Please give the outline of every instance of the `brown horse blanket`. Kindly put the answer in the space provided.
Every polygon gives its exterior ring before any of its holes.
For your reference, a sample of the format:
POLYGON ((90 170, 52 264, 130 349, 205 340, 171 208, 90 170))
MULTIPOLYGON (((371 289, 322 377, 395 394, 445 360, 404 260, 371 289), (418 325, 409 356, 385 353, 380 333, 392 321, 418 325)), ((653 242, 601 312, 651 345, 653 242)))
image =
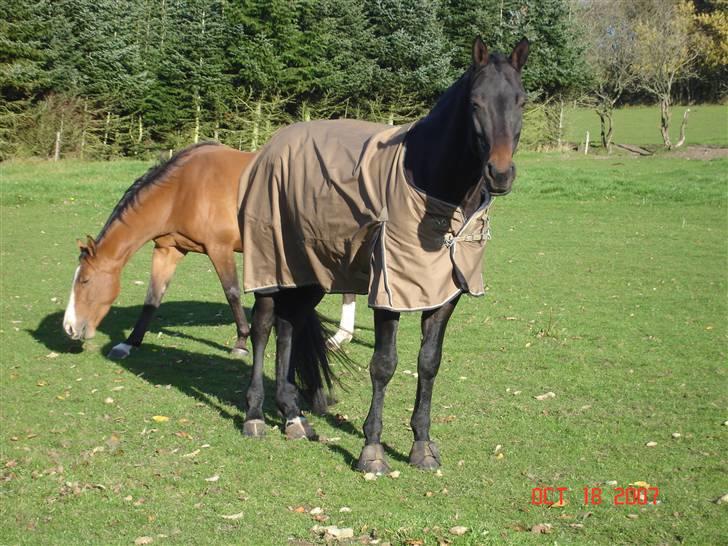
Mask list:
POLYGON ((488 233, 488 199, 484 199, 476 212, 466 219, 460 207, 428 196, 413 185, 405 174, 403 163, 407 127, 394 127, 353 120, 330 120, 294 124, 279 130, 261 150, 257 158, 242 175, 239 194, 239 217, 244 249, 244 290, 249 291, 318 284, 326 291, 368 294, 370 307, 401 311, 425 310, 438 307, 463 292, 475 295, 483 295, 482 260, 488 233))

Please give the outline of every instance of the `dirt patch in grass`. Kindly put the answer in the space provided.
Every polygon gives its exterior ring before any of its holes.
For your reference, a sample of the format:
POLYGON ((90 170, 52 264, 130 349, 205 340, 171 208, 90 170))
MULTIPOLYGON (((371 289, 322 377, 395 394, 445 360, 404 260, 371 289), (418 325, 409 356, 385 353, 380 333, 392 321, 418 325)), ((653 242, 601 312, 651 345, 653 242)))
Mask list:
POLYGON ((687 146, 689 147, 679 149, 669 152, 669 156, 687 159, 700 160, 709 160, 728 157, 728 148, 722 148, 702 146, 687 146))

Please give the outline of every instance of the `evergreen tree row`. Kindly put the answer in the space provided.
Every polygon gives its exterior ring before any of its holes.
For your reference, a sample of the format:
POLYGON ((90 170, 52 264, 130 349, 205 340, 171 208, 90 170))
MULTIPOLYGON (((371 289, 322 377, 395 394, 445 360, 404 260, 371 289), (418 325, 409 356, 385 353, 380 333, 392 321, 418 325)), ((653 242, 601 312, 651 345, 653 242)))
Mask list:
POLYGON ((524 79, 529 92, 543 99, 579 87, 587 76, 569 0, 37 0, 7 0, 5 12, 0 15, 0 158, 21 155, 52 156, 57 140, 62 154, 89 157, 128 155, 179 148, 197 140, 213 138, 241 148, 255 149, 282 123, 314 117, 357 117, 397 123, 420 116, 469 64, 472 40, 479 33, 492 49, 507 52, 524 35, 534 43, 524 79))

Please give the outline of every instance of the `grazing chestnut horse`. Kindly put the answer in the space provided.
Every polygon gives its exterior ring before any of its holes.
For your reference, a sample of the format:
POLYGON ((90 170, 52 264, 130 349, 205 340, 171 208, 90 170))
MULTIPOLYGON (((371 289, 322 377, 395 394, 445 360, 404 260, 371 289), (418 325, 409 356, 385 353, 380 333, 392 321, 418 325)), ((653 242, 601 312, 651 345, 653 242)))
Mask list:
MULTIPOLYGON (((127 340, 114 346, 108 357, 120 359, 128 356, 132 348, 140 345, 180 260, 189 252, 207 253, 214 265, 233 313, 237 329, 237 341, 231 352, 236 356, 245 356, 249 329, 241 303, 234 253, 242 251, 237 219, 236 201, 240 175, 254 157, 252 153, 241 152, 212 142, 206 142, 185 149, 164 164, 153 167, 130 187, 116 206, 98 237, 79 244, 81 253, 63 323, 64 331, 75 340, 91 338, 120 291, 120 277, 123 267, 135 252, 148 241, 154 240, 151 278, 142 313, 127 340)), ((350 340, 354 325, 354 295, 345 295, 340 329, 329 343, 334 348, 350 340)))
POLYGON ((519 140, 525 94, 520 74, 528 56, 529 42, 523 38, 509 56, 491 53, 479 37, 473 42, 472 65, 442 96, 428 115, 409 128, 391 129, 343 120, 297 124, 279 131, 261 151, 241 182, 239 221, 246 254, 244 288, 256 294, 252 323, 253 371, 246 396, 247 408, 243 431, 252 437, 264 434, 262 359, 273 324, 277 329, 276 366, 276 403, 286 422, 286 433, 289 438, 314 436, 299 407, 294 381, 301 368, 313 362, 328 383, 331 379, 321 329, 314 309, 327 291, 369 293, 369 303, 374 309, 375 346, 369 369, 372 385, 371 405, 364 425, 365 443, 357 464, 363 472, 386 473, 389 469, 381 439, 384 393, 397 365, 396 340, 400 311, 422 311, 417 391, 411 422, 414 438, 408 461, 422 470, 440 467, 439 447, 430 439, 430 410, 434 383, 440 365, 445 329, 462 293, 483 294, 482 253, 489 234, 487 211, 492 198, 510 193, 515 176, 514 154, 519 140))
POLYGON ((126 341, 115 346, 108 355, 112 358, 126 358, 133 347, 139 346, 162 299, 178 264, 189 251, 208 254, 218 275, 235 320, 237 331, 237 340, 231 353, 245 356, 249 328, 241 302, 234 253, 242 251, 237 219, 236 203, 239 176, 256 154, 238 151, 216 143, 202 143, 183 150, 168 161, 149 170, 126 191, 95 240, 88 235, 86 243, 78 242, 81 252, 62 326, 71 339, 90 339, 120 292, 120 277, 122 269, 134 253, 149 240, 154 241, 150 282, 141 315, 126 341))

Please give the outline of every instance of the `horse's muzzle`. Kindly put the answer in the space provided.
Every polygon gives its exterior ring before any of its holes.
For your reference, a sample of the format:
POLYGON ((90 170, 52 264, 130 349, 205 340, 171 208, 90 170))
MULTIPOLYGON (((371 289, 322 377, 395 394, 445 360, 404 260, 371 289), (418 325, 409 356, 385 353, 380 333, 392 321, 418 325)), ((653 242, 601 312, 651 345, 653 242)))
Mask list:
POLYGON ((500 170, 493 162, 488 162, 484 170, 484 176, 487 188, 490 193, 494 195, 506 195, 511 191, 516 172, 515 164, 511 163, 505 170, 500 170))
POLYGON ((83 323, 80 327, 69 322, 64 321, 63 328, 65 332, 71 340, 81 341, 92 338, 94 334, 93 332, 89 333, 88 330, 89 330, 86 323, 83 323))

